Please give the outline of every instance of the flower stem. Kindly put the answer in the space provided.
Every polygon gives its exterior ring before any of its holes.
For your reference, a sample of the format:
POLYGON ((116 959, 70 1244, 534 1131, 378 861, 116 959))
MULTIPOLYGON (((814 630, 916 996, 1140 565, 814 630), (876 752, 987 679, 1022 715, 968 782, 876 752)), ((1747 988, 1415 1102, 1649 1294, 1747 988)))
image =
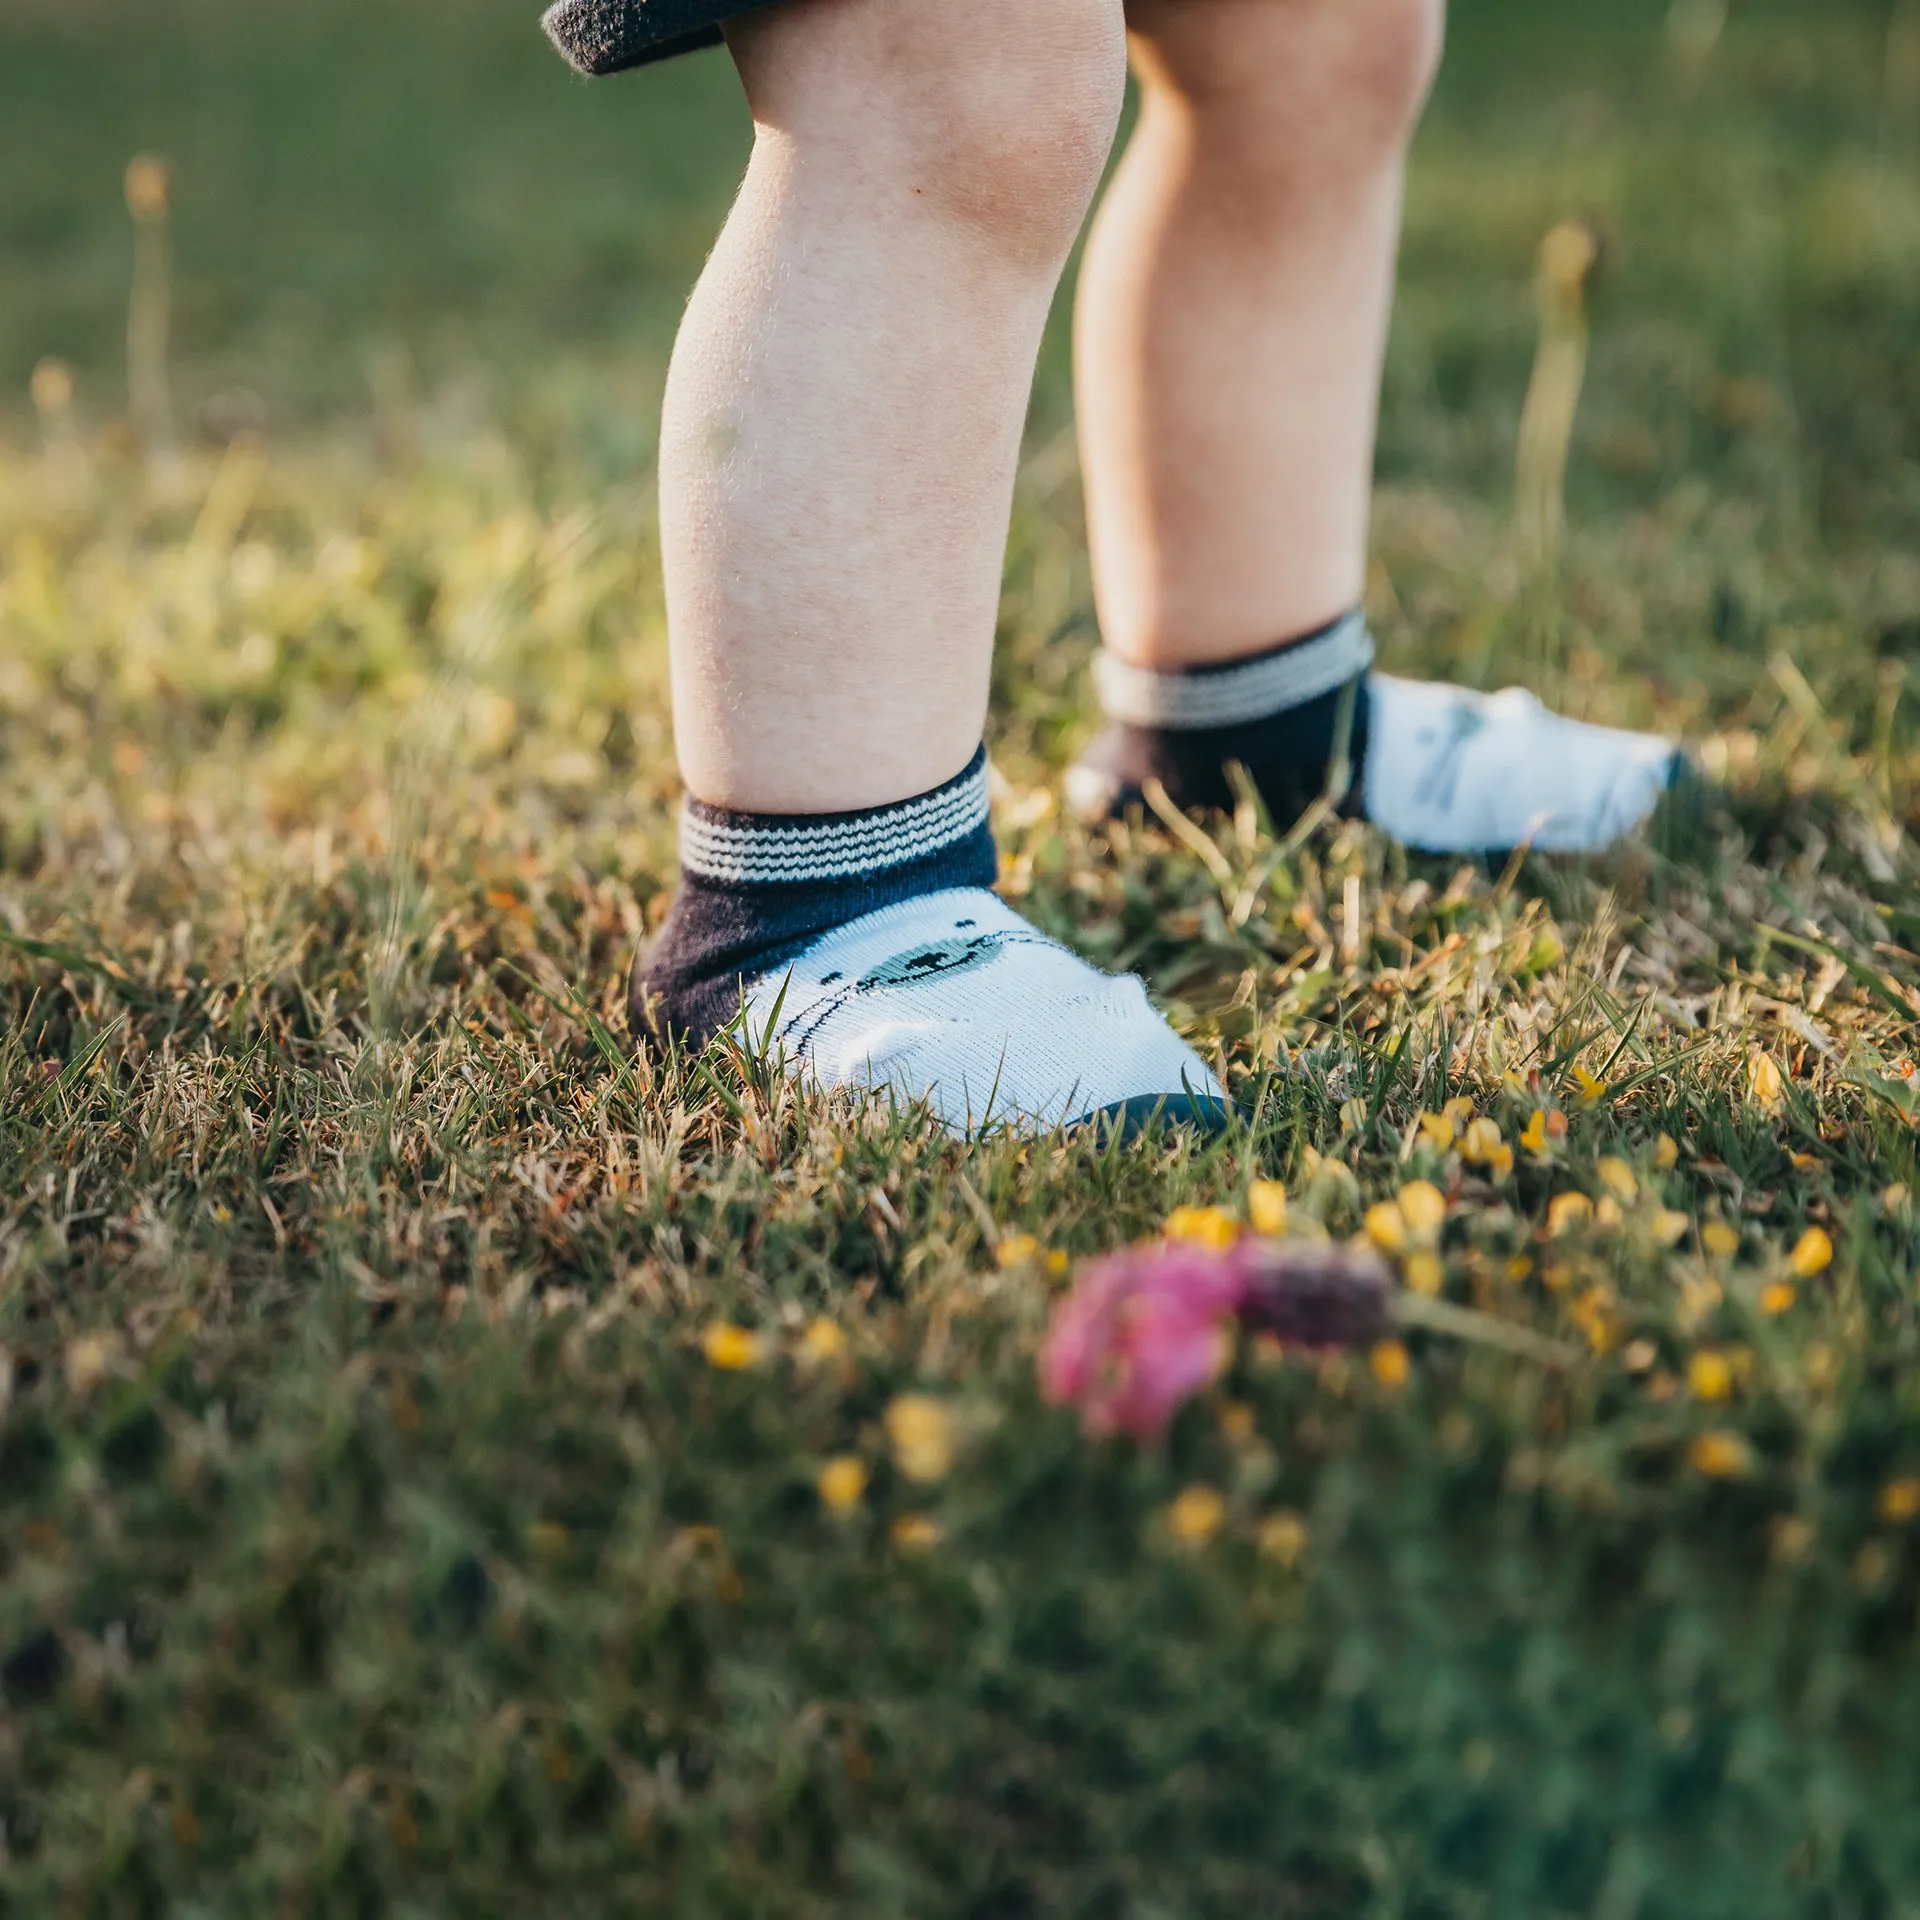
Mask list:
POLYGON ((1581 1358, 1578 1349, 1478 1311, 1424 1295, 1401 1293, 1393 1296, 1392 1315, 1400 1325, 1422 1328, 1472 1344, 1498 1349, 1558 1370, 1570 1368, 1581 1358))

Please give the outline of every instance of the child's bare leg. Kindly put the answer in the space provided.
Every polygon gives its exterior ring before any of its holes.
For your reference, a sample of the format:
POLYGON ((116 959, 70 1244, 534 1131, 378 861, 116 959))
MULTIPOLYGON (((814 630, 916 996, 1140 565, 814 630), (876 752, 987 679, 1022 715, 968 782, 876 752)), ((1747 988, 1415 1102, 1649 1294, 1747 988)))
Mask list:
POLYGON ((1489 849, 1532 837, 1541 845, 1601 845, 1648 814, 1674 766, 1668 744, 1569 725, 1519 696, 1500 702, 1366 674, 1372 650, 1360 620, 1379 385, 1391 300, 1406 153, 1441 47, 1444 0, 1127 0, 1143 114, 1090 242, 1079 305, 1079 405, 1098 600, 1107 652, 1100 681, 1113 724, 1074 773, 1074 797, 1093 811, 1124 805, 1152 777, 1189 805, 1225 803, 1227 762, 1247 764, 1278 814, 1292 815, 1324 787, 1334 742, 1351 715, 1359 774, 1349 803, 1412 843, 1450 852, 1489 849))
POLYGON ((1358 604, 1363 583, 1377 401, 1398 240, 1404 156, 1440 46, 1441 0, 1131 0, 1143 115, 1089 241, 1078 314, 1079 406, 1103 635, 1110 650, 1139 665, 1178 667, 1239 658, 1325 624, 1358 604))
POLYGON ((688 311, 668 383, 660 472, 679 755, 689 788, 702 802, 763 812, 819 813, 901 800, 958 774, 980 744, 1012 485, 1040 332, 1066 258, 1102 172, 1118 117, 1125 61, 1119 0, 793 0, 735 22, 730 38, 756 120, 757 139, 743 190, 688 311))
POLYGON ((635 985, 638 1011, 652 1025, 698 1041, 742 1006, 818 1082, 925 1096, 955 1130, 997 1119, 1049 1124, 1164 1105, 1216 1119, 1218 1087, 1150 1008, 1138 983, 1106 980, 1016 918, 997 898, 981 738, 1012 483, 1038 340, 1057 281, 1101 174, 1121 106, 1125 37, 1117 0, 790 0, 736 20, 729 37, 758 124, 755 150, 739 201, 691 305, 671 370, 660 469, 678 746, 689 790, 678 902, 635 985))

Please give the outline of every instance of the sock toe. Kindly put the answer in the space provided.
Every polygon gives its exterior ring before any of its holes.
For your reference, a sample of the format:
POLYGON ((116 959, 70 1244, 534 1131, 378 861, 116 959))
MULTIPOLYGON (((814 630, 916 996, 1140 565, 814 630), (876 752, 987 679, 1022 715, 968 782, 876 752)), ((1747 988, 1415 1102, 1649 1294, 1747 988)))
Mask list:
POLYGON ((1186 1129, 1204 1138, 1217 1137, 1232 1129, 1236 1112, 1227 1100, 1182 1094, 1135 1096, 1098 1109, 1069 1124, 1070 1132, 1091 1128, 1101 1138, 1117 1137, 1122 1143, 1132 1143, 1156 1131, 1186 1129))

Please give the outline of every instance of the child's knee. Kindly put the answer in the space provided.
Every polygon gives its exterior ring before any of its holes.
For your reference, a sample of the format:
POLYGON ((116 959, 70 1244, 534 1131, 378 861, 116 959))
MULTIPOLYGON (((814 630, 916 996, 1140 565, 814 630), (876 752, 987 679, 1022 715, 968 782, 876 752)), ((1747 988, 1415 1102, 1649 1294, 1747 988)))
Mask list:
POLYGON ((735 48, 757 116, 764 125, 830 145, 864 173, 874 188, 975 229, 989 244, 1015 259, 1058 266, 1086 215, 1117 131, 1125 84, 1125 35, 1120 0, 806 0, 755 17, 752 35, 736 35, 735 48))
MULTIPOLYGON (((1372 129, 1379 139, 1397 145, 1404 142, 1418 122, 1437 70, 1444 42, 1445 0, 1369 0, 1348 10, 1367 23, 1369 30, 1346 40, 1335 70, 1341 89, 1341 99, 1361 127, 1372 129)), ((1334 9, 1339 0, 1311 0, 1322 12, 1334 9)))
POLYGON ((1142 42, 1148 81, 1184 97, 1200 119, 1266 128, 1269 146, 1312 141, 1333 160, 1400 148, 1420 118, 1439 61, 1444 38, 1446 0, 1130 0, 1130 16, 1142 42))

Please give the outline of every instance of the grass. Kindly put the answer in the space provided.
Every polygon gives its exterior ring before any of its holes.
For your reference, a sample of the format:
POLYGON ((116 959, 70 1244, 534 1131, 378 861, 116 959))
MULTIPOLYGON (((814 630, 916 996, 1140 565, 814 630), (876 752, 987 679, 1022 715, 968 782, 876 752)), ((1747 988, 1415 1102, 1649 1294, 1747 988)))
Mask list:
POLYGON ((1756 5, 1687 72, 1656 8, 1571 20, 1485 1, 1460 11, 1455 56, 1419 155, 1385 419, 1372 606, 1392 666, 1535 688, 1587 716, 1686 729, 1724 794, 1704 839, 1603 861, 1454 869, 1338 829, 1289 852, 1254 818, 1090 836, 1059 819, 1051 781, 1085 728, 1091 623, 1058 337, 1048 346, 1010 552, 993 735, 1008 893, 1102 964, 1141 969, 1254 1114, 1224 1145, 948 1144, 908 1120, 803 1101, 738 1057, 660 1067, 631 1056, 619 1012, 625 964, 671 886, 673 797, 648 459, 662 355, 744 138, 717 63, 595 92, 544 66, 518 5, 145 9, 17 6, 0 29, 8 390, 51 352, 77 371, 71 420, 7 413, 0 502, 0 1912, 1896 1915, 1914 1910, 1920 1472, 1915 1259, 1920 763, 1902 684, 1920 640, 1920 158, 1882 12, 1756 5), (1346 1235, 1417 1176, 1446 1190, 1445 1294, 1583 1350, 1568 1374, 1441 1342, 1319 1367, 1249 1351, 1158 1448, 1089 1442, 1037 1397, 1032 1358, 1063 1265, 1282 1179, 1297 1228, 1346 1235), (1560 549, 1549 569, 1516 543, 1511 492, 1540 234, 1576 214, 1607 236, 1560 549), (118 175, 147 146, 176 160, 175 459, 152 461, 118 413, 129 235, 118 175), (885 1421, 902 1392, 937 1396, 955 1434, 947 1472, 911 1478, 885 1421), (1430 1121, 1452 1099, 1499 1126, 1512 1172, 1468 1162, 1430 1121), (851 1456, 868 1477, 842 1512, 818 1480, 851 1456), (745 1368, 711 1363, 715 1325, 752 1331, 745 1368))

